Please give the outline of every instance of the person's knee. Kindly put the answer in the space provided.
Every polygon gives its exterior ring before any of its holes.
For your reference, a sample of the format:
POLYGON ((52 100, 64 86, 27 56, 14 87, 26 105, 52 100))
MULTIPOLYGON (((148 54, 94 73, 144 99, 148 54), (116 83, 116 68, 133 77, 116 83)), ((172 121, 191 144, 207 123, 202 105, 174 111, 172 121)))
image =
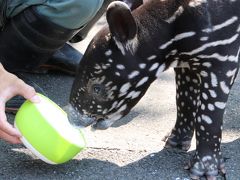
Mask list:
POLYGON ((70 29, 74 29, 79 28, 85 24, 93 18, 101 6, 103 2, 103 0, 75 0, 61 1, 57 0, 53 1, 48 0, 46 3, 37 7, 39 13, 47 17, 52 21, 57 24, 70 29))

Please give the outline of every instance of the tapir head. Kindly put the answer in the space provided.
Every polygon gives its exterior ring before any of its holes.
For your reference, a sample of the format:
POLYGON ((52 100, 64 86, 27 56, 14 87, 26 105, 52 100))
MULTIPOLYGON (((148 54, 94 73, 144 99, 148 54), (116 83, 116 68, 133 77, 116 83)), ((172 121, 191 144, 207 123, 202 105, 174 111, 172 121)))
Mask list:
POLYGON ((117 120, 126 115, 141 98, 156 77, 156 71, 161 68, 159 63, 148 65, 147 61, 155 61, 157 55, 153 55, 154 49, 153 44, 150 44, 141 45, 140 41, 144 44, 144 31, 140 26, 141 24, 136 19, 126 4, 122 2, 117 1, 110 4, 107 10, 106 15, 108 25, 99 32, 90 43, 79 65, 78 71, 72 89, 70 97, 70 104, 68 108, 65 108, 71 118, 81 122, 84 126, 93 125, 94 128, 99 129, 105 129, 112 125, 117 120))

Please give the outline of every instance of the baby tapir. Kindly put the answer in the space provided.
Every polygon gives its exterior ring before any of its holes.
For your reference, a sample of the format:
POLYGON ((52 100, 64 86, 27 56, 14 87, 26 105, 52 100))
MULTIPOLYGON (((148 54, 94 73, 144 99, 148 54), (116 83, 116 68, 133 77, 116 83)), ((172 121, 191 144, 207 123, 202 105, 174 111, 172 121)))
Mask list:
POLYGON ((79 65, 78 73, 73 85, 70 100, 70 105, 66 108, 71 118, 77 118, 86 126, 91 125, 97 129, 106 129, 129 112, 143 96, 150 85, 162 72, 171 67, 175 69, 176 76, 177 102, 177 119, 176 124, 166 142, 166 147, 177 147, 188 151, 194 131, 196 132, 197 146, 196 152, 189 164, 192 179, 198 179, 204 176, 208 179, 215 179, 219 172, 224 176, 225 172, 224 164, 220 148, 222 133, 223 116, 229 93, 238 71, 240 47, 240 0, 150 0, 131 12, 125 3, 117 1, 110 4, 107 10, 106 15, 108 26, 104 27, 94 38, 89 45, 83 58, 79 65))

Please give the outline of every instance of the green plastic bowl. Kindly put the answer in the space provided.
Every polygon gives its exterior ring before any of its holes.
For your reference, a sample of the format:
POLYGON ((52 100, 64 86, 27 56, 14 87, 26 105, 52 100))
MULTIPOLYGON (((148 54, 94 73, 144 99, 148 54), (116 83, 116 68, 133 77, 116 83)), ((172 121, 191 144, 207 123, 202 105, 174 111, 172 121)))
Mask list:
POLYGON ((78 153, 86 147, 86 142, 82 131, 74 127, 70 124, 68 120, 67 115, 59 106, 45 96, 38 94, 41 100, 41 103, 33 103, 27 100, 20 108, 16 115, 15 120, 15 127, 19 130, 22 135, 21 141, 30 151, 42 160, 47 163, 52 164, 59 164, 64 163, 70 160, 75 157, 78 153))

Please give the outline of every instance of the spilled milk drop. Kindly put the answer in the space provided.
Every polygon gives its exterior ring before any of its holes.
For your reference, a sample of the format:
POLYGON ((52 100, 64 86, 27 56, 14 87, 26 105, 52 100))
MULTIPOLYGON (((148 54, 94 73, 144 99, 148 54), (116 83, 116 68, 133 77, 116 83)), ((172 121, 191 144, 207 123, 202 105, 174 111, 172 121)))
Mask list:
POLYGON ((62 108, 67 114, 68 118, 68 119, 71 125, 73 125, 73 126, 81 128, 84 127, 91 125, 95 120, 95 119, 85 116, 87 115, 82 115, 70 104, 67 105, 62 108))

